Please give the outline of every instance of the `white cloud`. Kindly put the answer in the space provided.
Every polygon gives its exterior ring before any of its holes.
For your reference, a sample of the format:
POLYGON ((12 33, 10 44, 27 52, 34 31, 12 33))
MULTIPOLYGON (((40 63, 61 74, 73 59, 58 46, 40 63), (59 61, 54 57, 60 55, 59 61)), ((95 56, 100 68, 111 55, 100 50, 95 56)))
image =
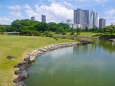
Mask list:
MULTIPOLYGON (((62 21, 66 21, 68 19, 73 19, 73 10, 69 9, 68 9, 61 3, 51 3, 51 5, 49 6, 44 5, 38 6, 38 4, 36 4, 34 5, 35 11, 30 5, 26 4, 23 6, 15 5, 17 6, 11 6, 8 8, 13 10, 13 11, 9 13, 9 17, 7 18, 10 18, 13 22, 13 20, 25 18, 25 17, 30 19, 33 15, 34 16, 36 17, 36 20, 41 21, 41 16, 42 14, 46 15, 47 21, 48 22, 56 22, 58 23, 62 21), (27 14, 23 16, 22 13, 23 11, 23 14, 27 14), (22 8, 24 8, 23 10, 22 12, 22 8)), ((65 5, 69 5, 72 6, 68 3, 64 2, 62 2, 67 4, 65 5)))
POLYGON ((23 14, 22 16, 21 12, 10 12, 8 17, 0 17, 0 24, 6 25, 10 25, 14 20, 23 18, 23 14))
POLYGON ((26 3, 23 7, 27 9, 33 9, 27 4, 26 3))
POLYGON ((69 3, 65 1, 63 1, 64 4, 71 7, 73 6, 69 3))
POLYGON ((105 13, 110 16, 111 16, 115 15, 115 9, 112 9, 105 12, 105 13))
POLYGON ((0 17, 0 24, 2 24, 5 25, 3 24, 9 25, 11 21, 9 18, 5 17, 0 17))
POLYGON ((22 7, 18 5, 14 6, 8 6, 9 9, 14 10, 21 10, 22 7))
POLYGON ((48 1, 53 3, 57 1, 54 0, 48 0, 48 1))
POLYGON ((38 13, 31 8, 27 3, 24 7, 26 8, 25 11, 26 14, 29 18, 33 16, 38 16, 38 13))
POLYGON ((38 19, 41 19, 41 15, 44 14, 47 16, 47 21, 50 22, 58 22, 65 21, 67 19, 72 19, 73 15, 73 10, 68 9, 64 6, 60 4, 53 3, 52 2, 50 6, 44 6, 46 5, 41 6, 35 5, 36 11, 36 12, 38 15, 39 16, 38 19))
POLYGON ((22 14, 20 13, 22 12, 11 12, 8 14, 15 16, 19 18, 23 18, 22 14))
MULTIPOLYGON (((77 1, 82 2, 106 2, 111 0, 75 0, 75 1, 79 2, 77 1)), ((69 0, 71 1, 73 0, 69 0)))
POLYGON ((115 24, 115 9, 110 9, 112 10, 106 10, 105 13, 105 17, 107 20, 107 24, 110 25, 111 23, 115 24))

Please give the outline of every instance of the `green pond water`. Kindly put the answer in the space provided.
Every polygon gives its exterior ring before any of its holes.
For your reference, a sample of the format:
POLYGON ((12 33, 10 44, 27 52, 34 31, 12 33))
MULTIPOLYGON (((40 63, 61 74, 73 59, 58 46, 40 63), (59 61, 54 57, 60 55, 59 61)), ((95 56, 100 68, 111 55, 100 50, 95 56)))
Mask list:
POLYGON ((91 44, 65 48, 59 49, 53 51, 47 52, 36 59, 35 64, 28 68, 29 78, 25 80, 25 84, 28 86, 115 86, 115 42, 113 42, 102 40, 96 40, 91 44))

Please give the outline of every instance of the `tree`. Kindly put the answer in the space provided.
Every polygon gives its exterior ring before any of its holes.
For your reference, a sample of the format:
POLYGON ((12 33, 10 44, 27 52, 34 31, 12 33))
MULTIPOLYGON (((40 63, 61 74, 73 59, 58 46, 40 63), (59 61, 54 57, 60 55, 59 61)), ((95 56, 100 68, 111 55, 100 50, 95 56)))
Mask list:
POLYGON ((0 32, 2 33, 6 31, 6 30, 4 26, 0 26, 0 32))
POLYGON ((51 37, 54 36, 50 33, 52 32, 46 31, 44 32, 44 36, 49 37, 51 37))
POLYGON ((74 35, 75 33, 75 29, 72 28, 70 31, 71 32, 70 35, 74 35))
POLYGON ((88 32, 88 27, 86 27, 85 30, 85 32, 88 32))
POLYGON ((77 35, 80 35, 81 32, 81 28, 78 28, 76 29, 77 35))

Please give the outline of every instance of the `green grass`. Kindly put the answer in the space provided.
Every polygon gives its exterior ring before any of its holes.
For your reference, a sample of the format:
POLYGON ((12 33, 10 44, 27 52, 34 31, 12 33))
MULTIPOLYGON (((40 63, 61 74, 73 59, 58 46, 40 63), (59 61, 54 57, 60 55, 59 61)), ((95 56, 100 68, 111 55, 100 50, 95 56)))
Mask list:
MULTIPOLYGON (((97 33, 87 32, 81 32, 80 35, 76 35, 78 36, 84 36, 91 37, 95 35, 97 35, 97 33)), ((55 34, 55 32, 52 32, 53 35, 63 35, 61 34, 55 34)), ((72 33, 68 32, 67 31, 66 35, 70 35, 72 33)), ((75 36, 76 34, 77 33, 74 34, 75 36)))
POLYGON ((81 32, 80 35, 77 36, 84 36, 91 37, 97 34, 98 33, 86 32, 81 32))
POLYGON ((71 42, 76 42, 76 41, 68 39, 58 39, 58 41, 54 40, 56 39, 45 37, 39 37, 35 36, 37 37, 27 36, 8 36, 0 35, 0 86, 14 86, 16 85, 12 82, 15 76, 14 75, 14 71, 17 70, 12 67, 18 63, 23 61, 24 57, 26 57, 27 53, 31 52, 33 50, 47 45, 60 43, 71 42), (16 57, 16 59, 14 59, 10 60, 6 59, 6 55, 7 56, 10 55, 16 57))

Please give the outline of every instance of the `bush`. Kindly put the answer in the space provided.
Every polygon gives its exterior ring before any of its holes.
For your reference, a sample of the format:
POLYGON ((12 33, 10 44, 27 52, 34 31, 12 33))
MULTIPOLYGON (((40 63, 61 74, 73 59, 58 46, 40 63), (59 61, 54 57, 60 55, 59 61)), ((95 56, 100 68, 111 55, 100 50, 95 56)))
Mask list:
POLYGON ((36 36, 40 36, 40 32, 39 31, 35 31, 34 34, 36 36))
POLYGON ((66 35, 66 32, 63 28, 61 32, 62 35, 66 35))
POLYGON ((75 33, 75 31, 73 31, 69 34, 72 35, 76 34, 75 33))
POLYGON ((48 37, 52 37, 54 36, 50 33, 52 32, 46 31, 44 32, 44 36, 48 37))

